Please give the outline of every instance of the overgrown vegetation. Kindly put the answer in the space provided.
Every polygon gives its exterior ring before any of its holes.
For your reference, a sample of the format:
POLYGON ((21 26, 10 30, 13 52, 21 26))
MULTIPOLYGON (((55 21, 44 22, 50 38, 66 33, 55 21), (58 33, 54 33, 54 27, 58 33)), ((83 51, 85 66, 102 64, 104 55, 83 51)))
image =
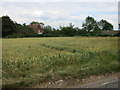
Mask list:
POLYGON ((96 75, 114 72, 118 72, 120 67, 119 63, 118 63, 120 59, 118 59, 118 38, 116 37, 88 37, 90 38, 84 37, 58 37, 54 38, 50 37, 52 38, 31 38, 11 39, 3 39, 2 52, 2 67, 3 77, 2 75, 3 81, 3 87, 10 88, 26 87, 37 84, 40 84, 46 81, 64 79, 64 80, 68 79, 72 79, 76 78, 81 79, 91 75, 96 75))
POLYGON ((10 18, 9 16, 2 16, 4 17, 0 17, 1 20, 2 18, 2 37, 5 37, 10 38, 8 37, 12 38, 19 37, 24 37, 28 35, 34 35, 35 33, 33 29, 31 28, 30 28, 24 24, 23 25, 16 23, 18 22, 13 22, 10 18))
POLYGON ((3 37, 12 38, 19 37, 17 38, 26 37, 62 37, 79 36, 104 36, 102 37, 107 36, 120 36, 120 34, 119 33, 114 35, 109 35, 111 34, 106 35, 102 34, 102 31, 108 31, 106 30, 112 31, 113 29, 113 25, 107 21, 102 19, 103 20, 97 21, 92 17, 88 16, 87 18, 86 16, 85 22, 84 20, 81 30, 79 27, 75 27, 71 22, 68 26, 61 26, 58 28, 57 29, 52 27, 49 25, 46 26, 44 23, 40 22, 36 22, 34 21, 30 23, 33 24, 40 24, 41 28, 42 28, 44 33, 43 35, 39 35, 35 33, 33 29, 28 27, 25 23, 22 25, 12 21, 9 16, 2 16, 0 19, 2 19, 2 35, 3 37))

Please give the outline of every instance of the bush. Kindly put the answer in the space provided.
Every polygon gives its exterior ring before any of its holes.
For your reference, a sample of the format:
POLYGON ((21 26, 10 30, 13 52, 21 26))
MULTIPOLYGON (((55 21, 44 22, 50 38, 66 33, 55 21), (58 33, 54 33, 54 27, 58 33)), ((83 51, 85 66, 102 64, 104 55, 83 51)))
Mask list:
POLYGON ((81 36, 90 36, 87 34, 81 34, 81 36))
POLYGON ((116 33, 116 34, 113 35, 116 36, 120 37, 120 33, 116 33))
POLYGON ((58 37, 58 35, 56 34, 44 34, 44 37, 58 37))
POLYGON ((27 34, 25 35, 23 36, 25 37, 37 37, 37 34, 27 34))
POLYGON ((25 36, 21 34, 17 34, 16 33, 8 35, 7 34, 6 38, 21 38, 25 36))
POLYGON ((111 37, 115 35, 107 34, 100 34, 97 36, 106 37, 111 37))
POLYGON ((110 34, 105 34, 102 36, 106 37, 113 36, 110 34))

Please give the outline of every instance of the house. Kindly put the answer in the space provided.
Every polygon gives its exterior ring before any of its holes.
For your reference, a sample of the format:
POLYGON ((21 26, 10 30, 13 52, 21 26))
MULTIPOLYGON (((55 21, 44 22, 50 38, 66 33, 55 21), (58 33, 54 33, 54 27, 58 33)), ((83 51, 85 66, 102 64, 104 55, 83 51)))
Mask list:
POLYGON ((113 35, 118 33, 117 29, 116 31, 114 30, 111 31, 107 30, 108 31, 102 31, 102 34, 106 34, 113 35))
POLYGON ((40 25, 41 24, 31 24, 26 26, 29 26, 27 27, 33 28, 34 31, 38 34, 43 34, 43 31, 40 25))

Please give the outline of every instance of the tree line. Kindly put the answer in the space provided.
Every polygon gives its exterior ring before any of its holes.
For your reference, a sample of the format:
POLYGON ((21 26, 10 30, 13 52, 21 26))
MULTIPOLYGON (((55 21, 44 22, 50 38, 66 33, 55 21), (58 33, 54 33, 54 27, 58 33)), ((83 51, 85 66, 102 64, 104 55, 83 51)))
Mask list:
POLYGON ((38 22, 34 21, 30 23, 33 24, 40 24, 41 27, 44 33, 45 34, 39 35, 36 33, 35 33, 33 29, 29 27, 24 23, 23 25, 19 24, 16 22, 11 20, 9 16, 3 16, 1 17, 0 18, 1 20, 2 18, 2 37, 29 37, 50 37, 65 36, 102 36, 102 31, 108 31, 106 30, 112 31, 113 29, 113 25, 109 22, 107 20, 103 20, 103 19, 99 21, 97 21, 92 17, 89 16, 87 17, 86 18, 82 25, 82 28, 76 27, 71 23, 67 26, 61 26, 58 28, 57 29, 52 27, 49 25, 45 25, 45 24, 41 22, 38 22))

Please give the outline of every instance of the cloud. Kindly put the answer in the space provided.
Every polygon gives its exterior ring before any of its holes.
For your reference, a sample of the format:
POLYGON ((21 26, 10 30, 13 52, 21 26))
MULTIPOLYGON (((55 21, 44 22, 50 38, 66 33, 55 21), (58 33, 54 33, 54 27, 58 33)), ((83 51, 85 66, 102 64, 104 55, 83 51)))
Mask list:
POLYGON ((38 17, 43 15, 43 11, 33 11, 31 14, 34 16, 38 16, 38 17))
POLYGON ((4 2, 119 2, 119 0, 102 0, 98 1, 94 0, 4 0, 4 2))
POLYGON ((82 23, 85 19, 87 16, 91 16, 95 18, 96 20, 105 19, 109 21, 113 24, 114 24, 115 29, 117 29, 117 23, 118 23, 117 13, 118 9, 117 11, 118 6, 117 2, 99 2, 44 2, 40 3, 32 2, 24 2, 26 3, 18 2, 6 2, 2 3, 2 15, 6 15, 6 14, 10 16, 12 20, 17 21, 17 22, 22 24, 25 23, 29 24, 32 21, 37 21, 45 23, 46 25, 50 25, 54 27, 59 27, 59 25, 67 25, 71 22, 76 26, 81 27, 82 23))
POLYGON ((99 20, 101 19, 99 18, 104 19, 111 23, 112 25, 113 23, 114 28, 117 29, 118 29, 118 15, 116 14, 111 15, 110 13, 110 15, 106 14, 103 15, 104 14, 98 15, 97 18, 99 20))

